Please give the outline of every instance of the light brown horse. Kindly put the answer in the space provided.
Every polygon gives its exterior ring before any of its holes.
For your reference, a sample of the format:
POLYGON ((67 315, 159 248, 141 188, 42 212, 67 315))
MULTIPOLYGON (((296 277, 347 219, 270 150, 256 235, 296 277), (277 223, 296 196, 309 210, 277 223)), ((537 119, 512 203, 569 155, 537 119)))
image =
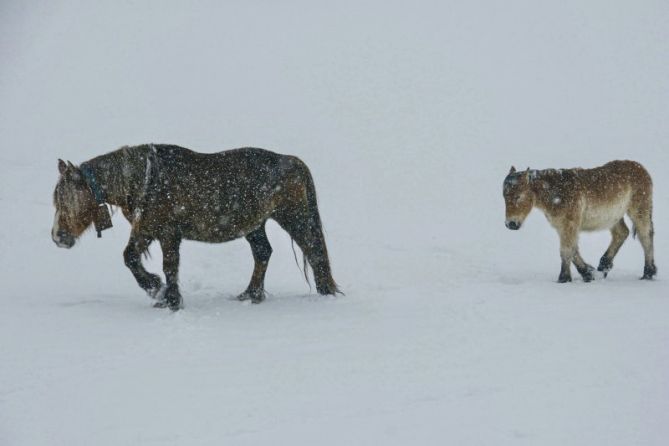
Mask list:
POLYGON ((335 294, 339 291, 332 274, 317 204, 314 182, 307 166, 298 158, 253 148, 245 148, 210 154, 197 153, 179 146, 150 144, 123 148, 87 161, 78 167, 59 160, 60 177, 54 192, 55 217, 51 238, 60 247, 71 248, 79 236, 94 222, 98 233, 111 226, 107 205, 119 206, 132 227, 130 239, 124 253, 125 262, 141 288, 155 298, 162 296, 156 306, 178 310, 182 304, 178 283, 179 249, 181 241, 186 239, 218 244, 245 236, 251 247, 255 265, 249 287, 239 297, 259 304, 264 298, 264 279, 272 249, 265 233, 265 222, 271 218, 287 231, 303 252, 314 273, 317 291, 321 294, 335 294), (147 273, 140 260, 154 239, 161 243, 166 286, 156 274, 147 273))
POLYGON ((598 270, 606 276, 613 266, 613 259, 630 232, 623 218, 626 213, 632 221, 635 235, 638 234, 645 256, 645 265, 642 279, 652 279, 657 271, 654 261, 653 246, 652 199, 652 178, 641 164, 633 161, 612 161, 603 166, 591 169, 557 169, 516 171, 513 166, 503 183, 503 194, 506 206, 506 227, 512 230, 518 230, 533 207, 537 207, 544 212, 550 224, 557 230, 560 240, 561 269, 558 282, 562 283, 571 281, 570 264, 574 263, 578 271, 586 282, 593 280, 594 268, 586 263, 578 252, 578 232, 610 229, 612 236, 612 241, 600 260, 598 270))

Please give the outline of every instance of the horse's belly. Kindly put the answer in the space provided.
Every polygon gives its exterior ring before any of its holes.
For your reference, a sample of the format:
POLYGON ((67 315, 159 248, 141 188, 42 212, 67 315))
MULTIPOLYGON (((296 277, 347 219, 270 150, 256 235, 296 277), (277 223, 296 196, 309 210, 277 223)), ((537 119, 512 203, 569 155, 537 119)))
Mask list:
POLYGON ((197 218, 191 218, 180 221, 179 226, 183 238, 190 240, 213 243, 221 243, 231 241, 245 236, 249 233, 256 229, 267 219, 267 215, 258 213, 251 216, 230 215, 232 216, 211 214, 197 218))
POLYGON ((592 231, 608 229, 615 225, 619 220, 623 218, 629 206, 629 198, 626 196, 614 202, 606 204, 592 206, 588 206, 585 211, 583 221, 581 226, 581 230, 586 231, 592 231))
POLYGON ((205 227, 192 225, 180 225, 180 231, 181 235, 184 239, 189 240, 212 243, 222 243, 236 239, 244 235, 233 231, 228 228, 222 227, 215 225, 205 227))
POLYGON ((238 239, 244 236, 243 234, 233 234, 211 233, 206 234, 199 232, 187 232, 182 235, 183 239, 188 240, 209 243, 223 243, 238 239))

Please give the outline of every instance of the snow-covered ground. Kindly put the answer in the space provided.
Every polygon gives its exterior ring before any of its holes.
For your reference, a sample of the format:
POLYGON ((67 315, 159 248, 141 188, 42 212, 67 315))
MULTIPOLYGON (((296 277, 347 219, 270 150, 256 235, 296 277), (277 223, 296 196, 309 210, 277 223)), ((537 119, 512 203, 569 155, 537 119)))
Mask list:
MULTIPOLYGON (((0 445, 400 444, 664 445, 669 434, 669 230, 669 88, 669 4, 661 1, 361 2, 180 2, 59 2, 6 0, 0 6, 0 304, 0 445), (186 309, 177 313, 153 309, 123 264, 121 255, 130 229, 119 214, 101 240, 89 231, 72 250, 58 249, 50 239, 53 211, 51 200, 59 156, 77 163, 123 145, 164 141, 211 152, 250 144, 300 156, 312 168, 335 275, 346 297, 320 297, 310 291, 295 264, 287 235, 273 222, 267 229, 274 251, 267 277, 268 300, 256 306, 233 299, 246 286, 253 265, 245 240, 219 245, 184 242, 180 274, 186 309), (590 167, 618 158, 642 161, 654 177, 657 280, 642 283, 643 256, 639 242, 630 238, 623 247, 608 278, 591 283, 556 284, 559 262, 557 235, 537 210, 519 232, 505 229, 501 182, 510 167, 590 167)), ((595 265, 609 241, 608 233, 583 234, 580 251, 595 265)), ((153 246, 149 270, 160 271, 160 250, 153 246)))

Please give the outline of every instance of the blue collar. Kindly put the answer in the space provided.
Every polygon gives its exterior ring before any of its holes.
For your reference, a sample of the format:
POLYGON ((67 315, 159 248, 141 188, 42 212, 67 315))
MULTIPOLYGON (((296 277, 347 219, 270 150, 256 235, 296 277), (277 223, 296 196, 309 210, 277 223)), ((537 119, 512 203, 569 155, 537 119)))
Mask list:
POLYGON ((93 170, 91 166, 84 162, 80 167, 83 177, 86 182, 89 186, 94 195, 96 201, 98 205, 105 203, 105 195, 102 189, 98 184, 93 170))

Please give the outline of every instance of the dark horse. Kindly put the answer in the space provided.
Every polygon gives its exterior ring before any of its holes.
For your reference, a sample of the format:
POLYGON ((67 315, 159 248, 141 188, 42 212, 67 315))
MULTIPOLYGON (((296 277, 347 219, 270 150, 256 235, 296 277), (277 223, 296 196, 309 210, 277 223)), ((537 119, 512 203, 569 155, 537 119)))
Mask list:
POLYGON ((79 167, 59 160, 60 177, 54 192, 55 218, 52 233, 53 241, 60 247, 71 248, 77 239, 93 222, 98 232, 111 226, 107 204, 119 207, 132 227, 129 241, 124 251, 124 260, 140 286, 153 298, 160 298, 156 306, 177 310, 183 305, 178 284, 179 248, 183 239, 214 243, 220 243, 243 237, 250 243, 255 265, 248 288, 239 296, 240 300, 250 299, 254 304, 264 300, 264 278, 272 249, 265 232, 265 223, 270 218, 276 220, 300 247, 313 270, 317 291, 321 294, 337 294, 339 290, 332 276, 317 203, 314 182, 307 166, 299 158, 255 148, 243 148, 204 155, 178 146, 150 144, 132 147, 125 147, 82 163, 79 167), (146 271, 141 262, 141 255, 147 253, 152 240, 159 240, 163 254, 163 269, 167 279, 164 287, 159 276, 146 271))

